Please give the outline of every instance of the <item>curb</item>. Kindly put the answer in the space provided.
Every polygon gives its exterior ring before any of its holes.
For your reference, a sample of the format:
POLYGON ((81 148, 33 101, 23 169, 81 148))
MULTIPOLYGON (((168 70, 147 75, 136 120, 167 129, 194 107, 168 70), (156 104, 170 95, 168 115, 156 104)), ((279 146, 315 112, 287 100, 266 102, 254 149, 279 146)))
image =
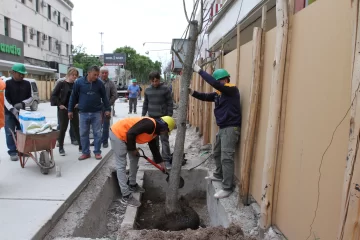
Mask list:
POLYGON ((47 222, 38 230, 36 234, 29 239, 34 240, 42 239, 48 234, 57 223, 70 206, 83 190, 89 183, 90 181, 103 166, 113 154, 113 152, 110 148, 110 150, 103 158, 100 162, 85 178, 73 192, 64 202, 57 210, 47 222))

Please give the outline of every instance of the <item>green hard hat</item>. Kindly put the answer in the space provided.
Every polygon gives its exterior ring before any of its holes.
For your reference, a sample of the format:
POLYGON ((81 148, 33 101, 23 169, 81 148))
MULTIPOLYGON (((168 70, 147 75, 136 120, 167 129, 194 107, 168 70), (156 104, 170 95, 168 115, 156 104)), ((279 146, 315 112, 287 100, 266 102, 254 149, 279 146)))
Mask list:
POLYGON ((227 77, 230 77, 230 74, 224 69, 218 69, 214 71, 213 76, 216 80, 220 80, 227 77))
POLYGON ((135 83, 138 81, 136 79, 132 79, 132 82, 135 83))
POLYGON ((27 74, 26 68, 25 68, 24 64, 19 63, 15 63, 12 67, 11 71, 12 69, 12 71, 17 72, 23 74, 27 74))

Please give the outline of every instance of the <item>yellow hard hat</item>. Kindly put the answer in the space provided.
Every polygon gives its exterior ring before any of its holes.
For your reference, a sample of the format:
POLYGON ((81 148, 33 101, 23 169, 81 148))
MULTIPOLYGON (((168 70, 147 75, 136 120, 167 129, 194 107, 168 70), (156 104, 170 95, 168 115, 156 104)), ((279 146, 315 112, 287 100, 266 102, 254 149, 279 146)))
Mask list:
POLYGON ((169 131, 170 132, 175 128, 176 124, 175 120, 172 117, 168 116, 164 116, 160 118, 162 119, 162 120, 167 123, 169 131))

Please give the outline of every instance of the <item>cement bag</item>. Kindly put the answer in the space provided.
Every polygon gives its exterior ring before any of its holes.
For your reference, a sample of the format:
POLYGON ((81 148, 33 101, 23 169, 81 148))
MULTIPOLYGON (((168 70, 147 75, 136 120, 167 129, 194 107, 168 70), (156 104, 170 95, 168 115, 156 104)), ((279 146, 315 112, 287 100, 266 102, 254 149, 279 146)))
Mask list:
POLYGON ((28 126, 33 123, 39 126, 43 126, 46 122, 45 121, 45 116, 39 112, 34 112, 26 111, 21 109, 19 115, 19 119, 21 130, 24 133, 28 132, 27 131, 28 126))

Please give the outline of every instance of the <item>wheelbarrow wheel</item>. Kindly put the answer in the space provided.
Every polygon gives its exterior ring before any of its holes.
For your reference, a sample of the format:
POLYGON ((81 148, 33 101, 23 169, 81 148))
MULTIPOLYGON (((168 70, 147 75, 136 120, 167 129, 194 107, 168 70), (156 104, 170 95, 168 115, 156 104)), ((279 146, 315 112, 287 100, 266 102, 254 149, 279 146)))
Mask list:
MULTIPOLYGON (((41 166, 48 167, 50 167, 50 157, 48 152, 46 151, 42 151, 40 154, 40 158, 39 162, 41 166)), ((46 175, 48 174, 50 169, 48 168, 46 168, 40 167, 40 170, 42 174, 46 175)))

